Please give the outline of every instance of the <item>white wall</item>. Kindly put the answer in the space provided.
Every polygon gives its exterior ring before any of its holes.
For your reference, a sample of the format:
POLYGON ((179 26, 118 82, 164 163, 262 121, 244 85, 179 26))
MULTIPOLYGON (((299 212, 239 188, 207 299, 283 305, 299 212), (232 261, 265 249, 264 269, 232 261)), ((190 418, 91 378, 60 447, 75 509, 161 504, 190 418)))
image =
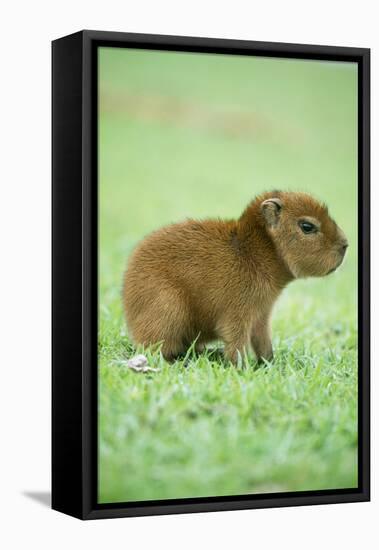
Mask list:
MULTIPOLYGON (((373 213, 378 203, 377 177, 378 119, 375 98, 378 94, 378 68, 379 38, 374 0, 319 0, 315 3, 302 0, 223 1, 199 0, 80 1, 48 2, 34 0, 4 3, 2 7, 1 43, 0 128, 2 143, 0 170, 1 208, 0 287, 1 337, 0 420, 2 425, 0 433, 0 494, 1 520, 0 539, 9 538, 4 548, 38 547, 59 549, 91 545, 95 548, 125 547, 132 548, 236 548, 240 547, 308 549, 319 548, 377 548, 379 507, 377 497, 377 476, 374 469, 373 503, 356 504, 100 521, 83 523, 52 511, 28 496, 24 492, 48 492, 50 479, 50 102, 50 40, 83 28, 125 31, 370 47, 372 51, 372 84, 373 110, 372 151, 373 213)), ((373 428, 377 425, 379 399, 375 398, 377 378, 374 371, 373 428)), ((378 438, 374 435, 374 466, 378 472, 378 438)), ((378 216, 373 215, 373 242, 375 247, 378 231, 378 216)), ((373 335, 378 323, 378 312, 373 306, 373 335)), ((378 276, 377 259, 375 254, 373 276, 378 276)), ((377 306, 378 290, 374 287, 373 297, 377 306)), ((373 350, 376 357, 377 346, 374 341, 373 350)))

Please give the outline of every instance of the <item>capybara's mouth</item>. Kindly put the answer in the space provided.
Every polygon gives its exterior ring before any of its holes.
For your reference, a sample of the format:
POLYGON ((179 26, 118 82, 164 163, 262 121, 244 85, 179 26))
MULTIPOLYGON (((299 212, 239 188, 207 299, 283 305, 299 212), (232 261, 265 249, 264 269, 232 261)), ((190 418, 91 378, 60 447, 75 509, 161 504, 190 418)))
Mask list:
POLYGON ((326 274, 327 275, 328 275, 334 272, 339 268, 342 263, 344 258, 344 254, 338 263, 337 263, 335 267, 329 270, 326 274))

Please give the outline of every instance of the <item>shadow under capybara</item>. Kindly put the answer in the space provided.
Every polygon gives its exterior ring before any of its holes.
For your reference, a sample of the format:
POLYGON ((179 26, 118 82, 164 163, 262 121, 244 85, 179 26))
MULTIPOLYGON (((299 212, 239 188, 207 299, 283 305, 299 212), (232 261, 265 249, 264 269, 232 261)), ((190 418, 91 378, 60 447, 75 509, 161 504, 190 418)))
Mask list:
POLYGON ((124 279, 123 298, 128 330, 134 342, 146 346, 161 342, 163 355, 168 361, 185 352, 194 340, 199 349, 212 340, 223 340, 225 347, 225 357, 234 363, 252 347, 258 360, 273 358, 270 331, 270 317, 274 303, 285 286, 294 279, 312 276, 321 277, 333 272, 342 262, 348 245, 345 235, 330 216, 327 207, 308 194, 296 192, 274 191, 261 194, 252 201, 237 220, 208 219, 201 221, 191 219, 163 227, 144 238, 131 255, 124 279))

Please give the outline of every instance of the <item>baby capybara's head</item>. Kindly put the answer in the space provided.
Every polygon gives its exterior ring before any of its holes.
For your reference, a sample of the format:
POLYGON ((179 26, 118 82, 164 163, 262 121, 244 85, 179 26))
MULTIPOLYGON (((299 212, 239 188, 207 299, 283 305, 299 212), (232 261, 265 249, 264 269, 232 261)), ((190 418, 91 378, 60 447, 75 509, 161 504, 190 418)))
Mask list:
POLYGON ((263 197, 260 204, 260 209, 266 229, 279 253, 294 277, 324 276, 334 271, 342 263, 348 244, 346 237, 343 232, 329 215, 327 207, 308 194, 295 192, 274 192, 263 197))

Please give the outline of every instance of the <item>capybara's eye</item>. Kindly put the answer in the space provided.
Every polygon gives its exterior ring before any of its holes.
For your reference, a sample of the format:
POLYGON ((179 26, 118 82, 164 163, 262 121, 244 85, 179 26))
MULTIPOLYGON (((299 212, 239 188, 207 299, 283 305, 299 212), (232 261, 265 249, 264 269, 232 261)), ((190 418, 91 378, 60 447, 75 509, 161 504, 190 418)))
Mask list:
POLYGON ((308 234, 317 232, 317 228, 313 223, 306 221, 300 221, 299 224, 300 227, 303 232, 303 233, 308 234))

